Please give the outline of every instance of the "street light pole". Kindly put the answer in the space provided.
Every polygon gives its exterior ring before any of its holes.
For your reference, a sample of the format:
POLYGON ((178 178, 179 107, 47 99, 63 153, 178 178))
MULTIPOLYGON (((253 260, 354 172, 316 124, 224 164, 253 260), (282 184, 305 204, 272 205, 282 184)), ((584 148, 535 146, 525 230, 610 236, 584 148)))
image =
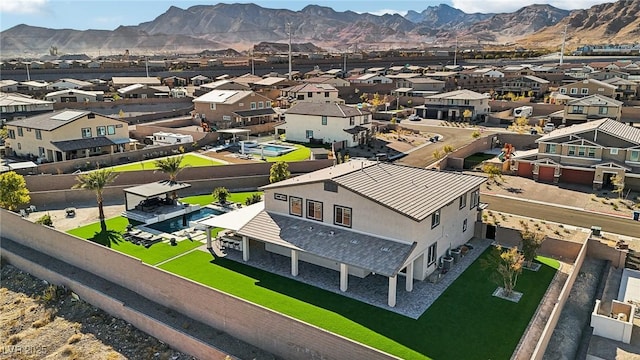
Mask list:
POLYGON ((288 77, 288 78, 291 82, 292 78, 292 31, 291 27, 292 23, 288 21, 287 26, 288 24, 289 39, 288 48, 289 46, 288 59, 289 70, 288 77))

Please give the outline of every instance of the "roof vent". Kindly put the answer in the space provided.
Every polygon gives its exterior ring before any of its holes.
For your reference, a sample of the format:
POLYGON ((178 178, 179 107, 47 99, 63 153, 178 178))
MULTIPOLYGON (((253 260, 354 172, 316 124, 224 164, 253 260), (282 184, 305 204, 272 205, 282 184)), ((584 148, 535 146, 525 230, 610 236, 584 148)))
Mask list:
POLYGON ((329 232, 329 236, 334 236, 335 234, 336 233, 332 230, 330 231, 329 232))
POLYGON ((391 251, 390 247, 381 247, 380 250, 384 252, 389 252, 391 251))
POLYGON ((313 226, 309 226, 308 229, 308 231, 312 231, 313 230, 313 226))
POLYGON ((356 239, 352 239, 351 238, 350 243, 354 244, 358 244, 359 242, 360 241, 356 239))

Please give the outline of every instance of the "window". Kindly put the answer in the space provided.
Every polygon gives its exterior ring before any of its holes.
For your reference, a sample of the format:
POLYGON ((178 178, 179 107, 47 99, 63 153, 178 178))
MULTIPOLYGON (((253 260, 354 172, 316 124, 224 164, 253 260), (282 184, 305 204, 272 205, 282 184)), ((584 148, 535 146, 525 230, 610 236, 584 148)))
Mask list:
POLYGON ((10 139, 14 139, 16 138, 15 133, 15 131, 11 129, 9 129, 8 132, 8 136, 10 139))
POLYGON ((587 88, 581 88, 581 94, 583 95, 587 95, 589 91, 589 89, 587 88))
POLYGON ((436 261, 437 255, 437 243, 438 242, 434 243, 428 247, 428 253, 427 257, 428 265, 429 266, 433 265, 436 261))
POLYGON ((22 127, 18 127, 17 130, 18 136, 22 137, 23 135, 23 129, 22 127))
POLYGON ((546 144, 546 147, 545 152, 551 154, 555 154, 556 152, 556 144, 546 144))
POLYGON ((21 149, 21 143, 17 143, 17 147, 20 151, 21 149))
POLYGON ((369 122, 369 115, 365 114, 364 117, 364 124, 370 123, 369 122))
POLYGON ((630 155, 630 159, 628 160, 636 162, 640 160, 640 150, 631 150, 630 155))
POLYGON ((598 112, 598 114, 603 115, 609 114, 608 113, 608 107, 604 106, 600 106, 598 112))
POLYGON ((307 98, 311 98, 313 93, 312 92, 308 92, 307 94, 307 98))
POLYGON ((89 113, 87 116, 88 119, 95 119, 95 114, 93 113, 89 113))
POLYGON ((82 137, 84 138, 88 138, 92 137, 92 133, 91 128, 83 128, 81 129, 82 133, 82 137))
POLYGON ((351 227, 352 214, 352 210, 351 208, 335 205, 334 206, 334 224, 343 226, 347 227, 351 227))
POLYGON ((568 155, 570 156, 574 156, 576 153, 576 147, 574 146, 569 146, 568 149, 568 155))
POLYGON ((39 157, 43 157, 45 153, 45 151, 44 147, 39 147, 38 149, 39 153, 39 157))
POLYGON ((324 190, 327 191, 336 193, 338 192, 338 188, 337 184, 331 181, 325 181, 324 184, 324 190))
POLYGON ((327 116, 323 116, 321 117, 322 125, 327 125, 327 116))
POLYGON ((35 131, 35 135, 36 139, 37 139, 41 140, 42 138, 41 130, 40 129, 36 129, 35 131))
POLYGON ((322 202, 315 201, 311 200, 307 200, 307 218, 322 221, 322 206, 323 206, 322 202))
POLYGON ((459 197, 459 209, 462 209, 466 207, 467 198, 467 194, 465 193, 459 197))
POLYGON ((578 146, 578 156, 585 156, 586 152, 586 148, 584 146, 580 146, 579 148, 578 146))
POLYGON ((432 219, 431 227, 432 229, 439 225, 440 223, 440 210, 436 210, 432 215, 432 219))
POLYGON ((262 109, 264 108, 264 104, 261 100, 259 103, 258 101, 258 109, 262 109))
POLYGON ((232 120, 230 115, 223 115, 222 118, 223 121, 230 121, 232 120))
POLYGON ((463 231, 464 232, 466 232, 467 228, 467 219, 464 219, 463 222, 463 227, 462 225, 463 231))
POLYGON ((324 97, 328 97, 326 98, 330 97, 330 93, 329 92, 325 92, 324 95, 324 97))
POLYGON ((353 116, 349 118, 349 123, 351 126, 355 125, 355 119, 353 116))
POLYGON ((96 132, 97 136, 105 136, 106 134, 106 127, 104 126, 100 126, 96 127, 96 132))
POLYGON ((271 101, 265 101, 265 106, 266 108, 270 108, 272 107, 271 105, 271 101))
POLYGON ((253 110, 257 108, 256 102, 251 102, 250 105, 250 109, 252 109, 253 110))
POLYGON ((571 113, 576 114, 582 114, 584 109, 583 106, 575 105, 571 107, 573 108, 572 109, 571 113))
POLYGON ((115 126, 111 125, 107 126, 107 134, 110 135, 114 135, 115 133, 115 126))
POLYGON ((313 138, 313 130, 306 130, 305 132, 305 136, 308 140, 309 139, 313 138))
POLYGON ((214 103, 210 103, 210 110, 216 110, 216 104, 214 103))
POLYGON ((274 193, 274 199, 276 200, 283 201, 287 201, 287 197, 288 198, 286 194, 274 193))
POLYGON ((577 94, 577 88, 571 88, 570 90, 570 94, 577 94))
POLYGON ((298 94, 297 96, 297 100, 304 100, 304 94, 298 94))
POLYGON ((598 92, 604 92, 604 88, 598 88, 598 92))
POLYGON ((560 88, 560 94, 566 94, 567 92, 566 88, 560 88))
POLYGON ((610 150, 609 148, 609 153, 612 155, 618 155, 618 150, 620 149, 616 148, 611 148, 610 150))
POLYGON ((591 158, 595 158, 595 151, 596 149, 592 147, 588 147, 590 148, 587 148, 587 156, 591 158))
POLYGON ((470 208, 472 209, 477 206, 479 205, 479 191, 480 191, 479 189, 474 191, 471 194, 471 201, 470 208))
POLYGON ((302 211, 302 199, 297 197, 290 197, 289 200, 289 207, 290 207, 289 212, 292 216, 293 215, 301 217, 303 216, 302 211))

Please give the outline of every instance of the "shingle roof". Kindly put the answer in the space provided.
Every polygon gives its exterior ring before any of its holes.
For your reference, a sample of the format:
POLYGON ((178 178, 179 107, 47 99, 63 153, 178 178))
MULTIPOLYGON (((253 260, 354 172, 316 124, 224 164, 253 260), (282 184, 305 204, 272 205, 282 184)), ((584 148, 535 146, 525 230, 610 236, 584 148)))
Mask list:
POLYGON ((28 105, 42 105, 51 104, 54 102, 37 99, 31 98, 31 97, 16 93, 0 93, 0 106, 5 106, 28 105))
POLYGON ((54 111, 18 120, 15 120, 10 123, 11 125, 43 130, 50 131, 69 123, 90 113, 89 111, 75 110, 70 110, 66 109, 64 110, 54 111))
POLYGON ((555 139, 578 134, 595 130, 601 131, 629 142, 640 145, 640 128, 633 127, 609 118, 574 125, 560 129, 555 130, 548 134, 536 140, 536 142, 544 142, 555 139))
POLYGON ((482 94, 469 90, 464 89, 462 90, 458 90, 445 93, 429 96, 426 98, 433 99, 459 99, 463 100, 472 99, 489 99, 489 96, 482 94))
POLYGON ((235 111, 234 113, 242 117, 260 116, 263 115, 272 115, 276 113, 274 109, 272 108, 262 108, 264 109, 259 109, 240 111, 235 111))
POLYGON ((235 233, 285 247, 306 252, 331 260, 366 269, 385 276, 395 276, 402 267, 414 248, 416 243, 409 244, 360 233, 345 229, 325 225, 320 222, 301 219, 289 216, 262 211, 235 233))
POLYGON ((417 221, 423 220, 461 195, 476 188, 486 181, 485 177, 404 166, 386 163, 378 163, 371 161, 349 161, 349 162, 262 187, 266 189, 330 180, 345 188, 417 221))
POLYGON ((623 102, 598 94, 595 94, 588 96, 569 101, 566 105, 580 105, 584 106, 601 105, 605 105, 622 106, 623 102))
POLYGON ((369 114, 369 112, 350 106, 333 103, 329 104, 322 103, 300 102, 295 105, 286 111, 287 114, 314 115, 345 118, 353 116, 357 116, 365 114, 369 114))
POLYGON ((79 139, 69 140, 53 142, 50 143, 63 152, 86 149, 95 147, 108 146, 116 144, 111 140, 102 136, 100 137, 85 138, 79 139))

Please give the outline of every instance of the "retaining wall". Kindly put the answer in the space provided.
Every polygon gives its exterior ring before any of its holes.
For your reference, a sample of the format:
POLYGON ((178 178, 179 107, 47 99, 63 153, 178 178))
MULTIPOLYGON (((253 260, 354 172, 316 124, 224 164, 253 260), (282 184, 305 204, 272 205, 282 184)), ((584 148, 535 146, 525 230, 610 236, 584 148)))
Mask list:
MULTIPOLYGON (((142 263, 138 260, 89 241, 83 240, 44 226, 30 222, 11 212, 0 210, 3 222, 2 236, 22 245, 46 254, 120 285, 162 305, 227 333, 250 344, 287 359, 390 359, 392 356, 297 320, 162 270, 142 263)), ((123 319, 128 320, 128 314, 124 314, 123 319)))

